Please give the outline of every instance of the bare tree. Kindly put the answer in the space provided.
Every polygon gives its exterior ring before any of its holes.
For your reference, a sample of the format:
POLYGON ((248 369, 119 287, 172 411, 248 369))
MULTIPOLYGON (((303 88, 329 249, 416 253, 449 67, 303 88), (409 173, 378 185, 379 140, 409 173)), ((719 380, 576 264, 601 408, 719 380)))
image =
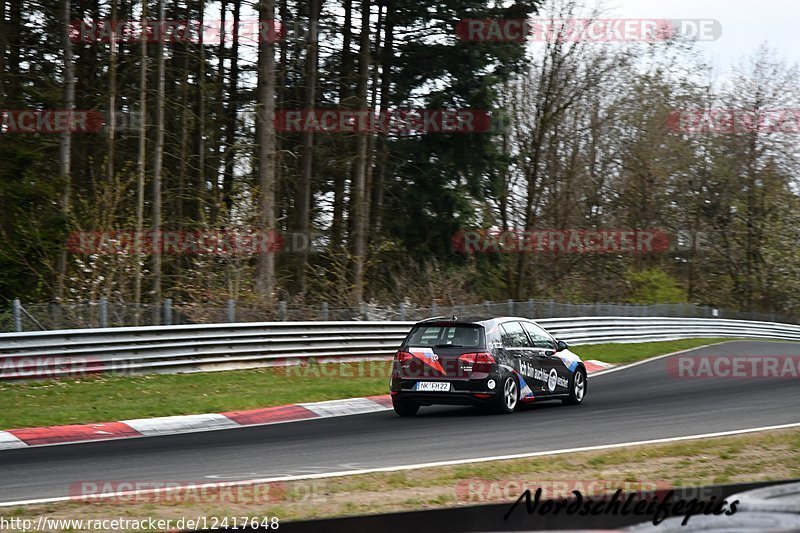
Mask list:
MULTIPOLYGON (((270 237, 275 229, 276 142, 276 136, 274 124, 275 110, 275 48, 273 40, 273 33, 275 6, 275 0, 262 0, 259 5, 260 22, 268 26, 261 29, 258 47, 258 58, 257 151, 259 194, 259 222, 260 230, 270 237)), ((273 299, 275 287, 275 255, 268 250, 260 250, 258 255, 256 287, 259 294, 269 300, 273 299)))
MULTIPOLYGON (((152 214, 153 220, 153 301, 157 303, 161 302, 162 282, 161 226, 162 222, 162 174, 164 154, 164 135, 165 127, 164 123, 165 87, 165 47, 166 35, 160 32, 157 56, 157 83, 155 136, 153 158, 153 173, 152 192, 153 210, 152 214)), ((160 21, 165 20, 165 0, 158 0, 158 16, 160 21)))
MULTIPOLYGON (((72 44, 70 38, 71 0, 64 0, 62 13, 63 17, 62 35, 64 76, 64 109, 71 112, 75 109, 75 69, 73 59, 72 44)), ((71 159, 72 137, 71 133, 68 129, 60 134, 59 149, 59 176, 64 187, 61 200, 61 206, 65 215, 69 217, 71 200, 71 159)), ((58 262, 58 275, 55 298, 60 299, 64 297, 64 286, 67 268, 67 250, 65 246, 61 251, 58 262)))
POLYGON ((237 151, 236 140, 236 131, 238 107, 239 45, 239 29, 241 6, 241 0, 233 0, 233 29, 230 62, 228 89, 228 104, 226 114, 227 122, 226 126, 223 185, 223 202, 229 217, 233 204, 234 165, 237 151))
MULTIPOLYGON (((141 240, 144 227, 144 203, 146 171, 147 115, 147 43, 145 38, 140 41, 140 50, 139 103, 140 116, 137 167, 137 200, 136 221, 135 254, 136 258, 134 272, 134 282, 135 286, 134 293, 135 303, 140 305, 142 298, 142 257, 141 240)), ((147 21, 147 0, 142 0, 141 7, 141 20, 142 28, 146 27, 147 21)))
MULTIPOLYGON (((115 156, 116 132, 116 114, 117 84, 117 38, 114 25, 112 23, 110 43, 109 72, 109 103, 107 133, 107 178, 110 182, 114 177, 115 167, 114 160, 115 156)), ((118 17, 117 0, 111 0, 111 20, 115 21, 118 17)))
MULTIPOLYGON (((368 158, 369 132, 359 132, 356 137, 356 156, 354 164, 350 211, 352 219, 351 248, 353 256, 353 288, 351 303, 356 306, 363 301, 366 252, 366 177, 368 158)), ((356 94, 356 98, 362 109, 366 109, 368 104, 367 97, 371 57, 370 50, 370 0, 361 0, 361 18, 360 41, 358 65, 358 80, 356 94)))
MULTIPOLYGON (((392 3, 387 3, 384 27, 384 42, 380 55, 381 76, 380 81, 380 112, 382 116, 389 112, 392 69, 394 53, 395 7, 392 3)), ((384 187, 384 183, 388 165, 389 149, 386 132, 380 132, 377 141, 377 153, 371 194, 370 225, 373 235, 379 234, 381 230, 384 187)))
MULTIPOLYGON (((316 89, 318 62, 318 50, 319 22, 321 11, 321 0, 311 0, 309 4, 309 30, 306 44, 304 108, 309 111, 314 107, 316 100, 316 89)), ((311 225, 312 172, 313 168, 313 147, 314 135, 310 128, 303 132, 302 141, 302 159, 301 164, 300 187, 297 204, 298 208, 299 229, 302 234, 308 236, 311 225)), ((307 288, 306 275, 309 253, 307 246, 300 254, 297 270, 300 294, 305 295, 307 288)))
MULTIPOLYGON (((347 107, 352 105, 351 98, 352 90, 350 79, 353 69, 353 55, 351 50, 352 42, 352 20, 353 0, 343 0, 344 18, 339 74, 339 100, 341 105, 347 107)), ((340 165, 335 169, 333 189, 334 196, 332 210, 331 241, 333 247, 339 247, 344 241, 345 225, 346 179, 347 165, 340 165)))

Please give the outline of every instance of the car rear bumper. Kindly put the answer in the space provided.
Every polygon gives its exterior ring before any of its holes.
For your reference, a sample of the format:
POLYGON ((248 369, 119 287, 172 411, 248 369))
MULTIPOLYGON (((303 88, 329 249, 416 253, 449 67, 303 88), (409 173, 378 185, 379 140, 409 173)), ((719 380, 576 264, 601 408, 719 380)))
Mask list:
POLYGON ((393 380, 391 392, 393 398, 405 398, 413 400, 421 405, 485 405, 495 403, 500 392, 499 379, 495 376, 488 376, 484 374, 485 378, 466 380, 449 380, 452 390, 444 392, 419 391, 415 389, 417 381, 440 381, 438 380, 420 380, 398 379, 393 380), (487 383, 493 378, 495 382, 495 389, 490 389, 487 383))
POLYGON ((485 393, 451 392, 429 392, 401 391, 396 393, 392 393, 392 397, 396 399, 402 398, 412 400, 424 406, 431 405, 469 405, 482 406, 496 403, 497 399, 497 392, 489 391, 485 393))

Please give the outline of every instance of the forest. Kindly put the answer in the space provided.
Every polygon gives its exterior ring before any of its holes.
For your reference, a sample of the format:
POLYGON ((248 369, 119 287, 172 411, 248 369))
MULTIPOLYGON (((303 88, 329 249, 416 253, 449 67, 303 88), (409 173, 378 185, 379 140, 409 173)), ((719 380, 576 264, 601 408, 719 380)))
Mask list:
POLYGON ((572 302, 693 303, 741 310, 800 314, 800 231, 797 136, 800 132, 799 71, 766 43, 728 71, 715 71, 696 43, 679 35, 643 42, 600 42, 576 39, 465 39, 458 27, 468 20, 589 19, 609 16, 580 0, 260 0, 0 0, 0 273, 0 306, 17 297, 29 302, 84 302, 105 298, 115 302, 216 302, 232 299, 269 310, 280 300, 304 305, 324 301, 355 307, 363 302, 445 304, 533 298, 572 302), (458 241, 465 235, 529 235, 536 232, 659 232, 664 245, 644 251, 576 252, 495 247, 467 250, 458 241))

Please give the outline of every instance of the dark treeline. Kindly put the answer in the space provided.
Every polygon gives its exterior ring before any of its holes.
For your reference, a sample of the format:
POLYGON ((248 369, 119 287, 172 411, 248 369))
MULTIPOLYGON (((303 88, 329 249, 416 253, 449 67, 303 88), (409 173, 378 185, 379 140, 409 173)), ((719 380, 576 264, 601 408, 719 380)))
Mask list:
POLYGON ((498 3, 480 0, 264 0, 260 1, 0 0, 0 96, 5 124, 0 140, 0 296, 4 299, 82 301, 103 298, 128 302, 241 300, 269 308, 277 299, 299 302, 453 302, 531 298, 582 301, 692 302, 750 310, 797 312, 799 290, 796 137, 757 129, 737 134, 686 134, 669 127, 671 114, 682 109, 770 110, 797 107, 797 70, 774 59, 766 47, 743 59, 738 71, 716 78, 688 43, 614 44, 590 42, 509 43, 461 41, 455 30, 462 19, 586 16, 585 8, 569 0, 498 3), (463 254, 453 248, 452 237, 465 228, 549 229, 658 228, 672 235, 670 250, 646 254, 463 254), (220 254, 77 253, 66 244, 78 231, 248 231, 311 235, 314 246, 268 254, 220 254), (289 132, 275 126, 288 110, 484 110, 491 115, 491 128, 471 133, 289 132), (10 110, 96 110, 106 125, 94 132, 28 134, 8 131, 10 110), (205 30, 202 38, 103 38, 76 30, 112 20, 188 21, 211 28, 224 24, 228 31, 205 30))

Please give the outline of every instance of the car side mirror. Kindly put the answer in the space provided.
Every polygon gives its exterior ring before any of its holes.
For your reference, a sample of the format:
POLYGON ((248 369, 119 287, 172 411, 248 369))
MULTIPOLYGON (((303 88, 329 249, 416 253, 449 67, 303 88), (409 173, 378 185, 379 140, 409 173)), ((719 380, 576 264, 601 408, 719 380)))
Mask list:
POLYGON ((563 341, 559 340, 558 339, 557 344, 556 352, 560 352, 568 349, 568 344, 563 341))

